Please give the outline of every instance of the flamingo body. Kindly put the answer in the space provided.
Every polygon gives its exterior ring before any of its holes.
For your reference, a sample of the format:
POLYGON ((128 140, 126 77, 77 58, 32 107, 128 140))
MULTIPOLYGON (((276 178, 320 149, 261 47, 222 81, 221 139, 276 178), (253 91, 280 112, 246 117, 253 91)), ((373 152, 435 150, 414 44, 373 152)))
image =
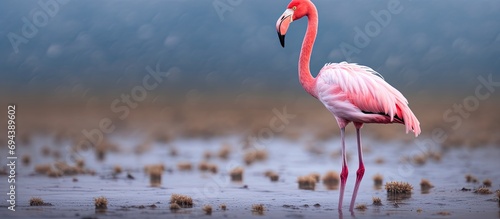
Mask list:
POLYGON ((360 183, 364 175, 365 170, 363 159, 360 130, 364 123, 400 123, 406 125, 406 132, 413 131, 417 137, 421 132, 418 120, 409 107, 407 99, 397 90, 386 82, 381 75, 369 67, 343 62, 326 64, 320 71, 316 78, 311 75, 310 68, 310 58, 317 33, 318 21, 317 7, 309 0, 292 0, 285 11, 277 21, 276 27, 281 45, 284 47, 285 35, 293 21, 304 17, 308 17, 308 25, 302 45, 298 64, 299 80, 304 90, 322 102, 327 109, 331 112, 336 119, 340 129, 341 135, 342 157, 342 169, 340 175, 341 180, 338 209, 341 214, 344 191, 348 173, 345 145, 345 127, 352 121, 356 129, 359 165, 356 175, 356 180, 350 205, 350 209, 352 213, 360 183))
POLYGON ((419 122, 409 107, 406 99, 400 92, 390 85, 375 71, 369 67, 344 62, 340 63, 333 63, 325 65, 317 76, 315 85, 317 97, 336 118, 340 127, 345 127, 349 122, 364 123, 401 123, 406 125, 406 132, 413 130, 416 136, 420 133, 419 122))

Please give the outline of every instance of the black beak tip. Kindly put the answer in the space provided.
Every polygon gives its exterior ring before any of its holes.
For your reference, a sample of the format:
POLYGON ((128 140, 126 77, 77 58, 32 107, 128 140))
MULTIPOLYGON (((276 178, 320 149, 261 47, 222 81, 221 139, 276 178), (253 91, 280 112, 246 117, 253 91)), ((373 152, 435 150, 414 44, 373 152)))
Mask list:
POLYGON ((278 32, 279 39, 282 47, 284 48, 285 46, 285 35, 282 35, 278 32))

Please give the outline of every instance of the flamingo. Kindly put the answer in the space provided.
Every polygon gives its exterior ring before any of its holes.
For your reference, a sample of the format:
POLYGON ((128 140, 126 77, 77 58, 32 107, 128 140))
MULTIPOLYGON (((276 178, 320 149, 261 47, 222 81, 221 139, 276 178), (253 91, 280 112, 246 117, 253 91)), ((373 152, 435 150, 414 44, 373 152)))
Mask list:
POLYGON ((417 137, 420 133, 420 123, 409 107, 407 99, 396 89, 387 83, 381 75, 371 68, 356 64, 344 62, 338 63, 327 63, 320 71, 316 78, 311 75, 310 68, 310 58, 317 33, 318 21, 318 14, 315 5, 309 0, 292 0, 285 11, 278 19, 276 25, 280 43, 284 48, 285 35, 291 23, 304 17, 308 18, 307 28, 301 49, 298 64, 299 81, 306 92, 319 100, 334 116, 340 129, 341 136, 342 168, 340 175, 341 182, 338 207, 338 211, 341 212, 345 186, 348 174, 345 146, 345 128, 351 121, 356 129, 359 166, 357 171, 356 180, 349 209, 352 213, 359 186, 365 171, 363 159, 360 131, 364 123, 399 123, 405 125, 407 134, 411 129, 417 137))

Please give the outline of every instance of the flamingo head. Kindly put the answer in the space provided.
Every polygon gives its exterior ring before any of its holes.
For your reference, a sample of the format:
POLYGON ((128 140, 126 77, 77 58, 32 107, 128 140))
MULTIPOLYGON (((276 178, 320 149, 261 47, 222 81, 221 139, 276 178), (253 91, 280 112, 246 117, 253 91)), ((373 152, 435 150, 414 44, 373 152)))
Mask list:
POLYGON ((297 20, 307 15, 308 9, 308 4, 303 3, 308 1, 310 0, 292 0, 285 11, 279 18, 277 21, 276 26, 277 31, 281 45, 284 47, 285 37, 285 35, 288 29, 290 24, 295 20, 297 20))

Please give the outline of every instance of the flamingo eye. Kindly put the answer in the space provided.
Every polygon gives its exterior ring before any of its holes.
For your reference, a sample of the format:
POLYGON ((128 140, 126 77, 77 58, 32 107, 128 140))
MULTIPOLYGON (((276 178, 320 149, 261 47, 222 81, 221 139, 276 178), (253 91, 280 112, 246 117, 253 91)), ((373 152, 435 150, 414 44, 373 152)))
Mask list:
POLYGON ((293 6, 292 9, 294 11, 298 8, 295 6, 293 6))

